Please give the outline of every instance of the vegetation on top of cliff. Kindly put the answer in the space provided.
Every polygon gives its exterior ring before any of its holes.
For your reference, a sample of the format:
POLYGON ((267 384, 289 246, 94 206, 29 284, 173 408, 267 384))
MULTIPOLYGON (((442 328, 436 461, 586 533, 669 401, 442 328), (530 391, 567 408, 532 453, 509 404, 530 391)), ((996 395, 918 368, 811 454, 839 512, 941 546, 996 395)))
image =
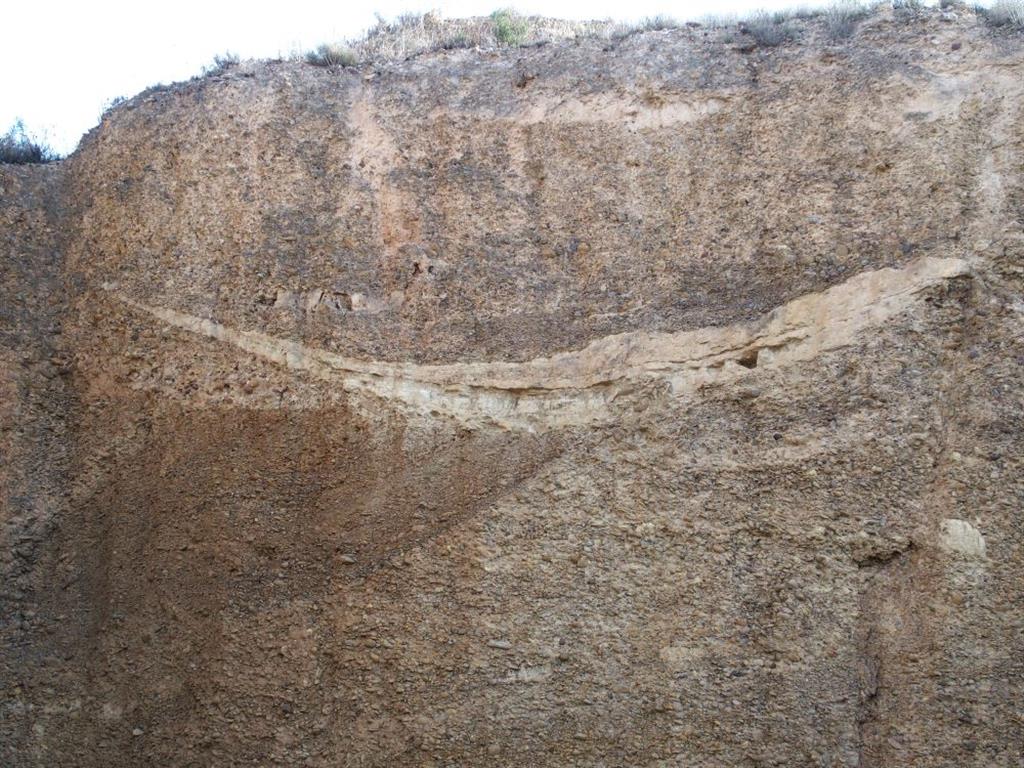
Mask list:
POLYGON ((606 36, 617 26, 612 21, 572 21, 524 16, 511 9, 500 9, 486 17, 458 19, 443 19, 438 13, 402 14, 391 22, 379 16, 377 22, 361 39, 324 44, 305 55, 306 61, 317 66, 351 66, 362 62, 402 60, 423 52, 467 48, 488 48, 511 47, 535 44, 551 40, 606 36))
POLYGON ((340 44, 321 44, 318 48, 307 53, 305 58, 308 63, 318 66, 352 66, 359 62, 353 49, 340 44))
POLYGON ((0 164, 38 164, 51 162, 61 159, 54 150, 44 143, 35 140, 28 135, 21 120, 16 120, 4 135, 0 137, 0 164))
POLYGON ((503 45, 515 46, 520 44, 525 40, 529 27, 527 21, 512 9, 502 9, 492 13, 490 18, 494 25, 494 32, 497 42, 503 45))
POLYGON ((991 26, 1000 27, 1013 27, 1024 30, 1024 0, 997 0, 989 7, 975 6, 974 11, 991 26))
POLYGON ((745 18, 721 17, 685 22, 661 15, 626 24, 610 21, 571 21, 522 15, 508 8, 495 11, 490 16, 459 19, 443 19, 438 13, 404 14, 389 22, 382 18, 360 39, 322 45, 305 55, 305 61, 318 66, 354 66, 361 63, 403 60, 424 52, 465 48, 489 49, 533 45, 558 40, 591 38, 621 40, 635 33, 691 27, 716 32, 724 43, 736 42, 745 47, 774 47, 797 41, 814 29, 807 24, 813 21, 827 38, 836 42, 852 37, 861 23, 880 10, 891 9, 897 19, 917 18, 927 13, 941 13, 948 20, 957 13, 972 13, 994 27, 1024 27, 1024 0, 997 0, 989 7, 976 6, 972 9, 959 0, 940 0, 935 8, 920 0, 898 0, 869 4, 855 0, 839 0, 827 6, 755 13, 745 18))
POLYGON ((854 2, 838 3, 830 7, 824 12, 825 26, 830 37, 835 40, 846 38, 852 36, 856 29, 858 23, 871 15, 871 9, 854 2))
POLYGON ((236 54, 230 52, 226 52, 215 56, 212 63, 203 69, 203 74, 214 74, 226 71, 236 66, 240 63, 240 57, 236 54))

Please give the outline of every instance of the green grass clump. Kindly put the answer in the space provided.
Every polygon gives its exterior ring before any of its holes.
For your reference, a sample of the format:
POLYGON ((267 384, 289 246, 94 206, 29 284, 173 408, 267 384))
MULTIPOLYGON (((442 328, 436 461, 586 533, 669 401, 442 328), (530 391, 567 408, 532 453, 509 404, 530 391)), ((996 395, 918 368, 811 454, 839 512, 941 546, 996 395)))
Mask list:
POLYGON ((492 13, 490 18, 494 26, 494 32, 495 38, 500 45, 511 46, 520 46, 525 40, 529 29, 527 21, 512 9, 501 9, 492 13))

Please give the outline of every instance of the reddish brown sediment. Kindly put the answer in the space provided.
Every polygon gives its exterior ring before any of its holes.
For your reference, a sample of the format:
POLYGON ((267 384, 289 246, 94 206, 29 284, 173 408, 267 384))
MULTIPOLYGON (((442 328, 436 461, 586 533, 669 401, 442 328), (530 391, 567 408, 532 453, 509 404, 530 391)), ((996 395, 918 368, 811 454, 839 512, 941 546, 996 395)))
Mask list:
POLYGON ((301 62, 243 63, 201 80, 147 92, 113 109, 68 160, 41 168, 0 166, 0 764, 14 766, 264 765, 359 766, 1018 766, 1024 763, 1024 298, 1024 41, 1017 35, 929 10, 907 17, 878 12, 838 43, 812 30, 800 42, 762 49, 693 28, 496 51, 453 50, 359 68, 317 68, 301 62))

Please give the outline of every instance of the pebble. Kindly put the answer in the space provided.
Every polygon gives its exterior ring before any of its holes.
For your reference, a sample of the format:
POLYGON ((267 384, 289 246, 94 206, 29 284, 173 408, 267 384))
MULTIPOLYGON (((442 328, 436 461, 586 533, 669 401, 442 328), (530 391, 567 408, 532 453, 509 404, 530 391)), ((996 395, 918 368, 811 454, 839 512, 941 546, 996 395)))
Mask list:
POLYGON ((493 639, 488 641, 487 645, 489 647, 501 650, 509 650, 511 647, 511 643, 506 640, 497 639, 493 639))

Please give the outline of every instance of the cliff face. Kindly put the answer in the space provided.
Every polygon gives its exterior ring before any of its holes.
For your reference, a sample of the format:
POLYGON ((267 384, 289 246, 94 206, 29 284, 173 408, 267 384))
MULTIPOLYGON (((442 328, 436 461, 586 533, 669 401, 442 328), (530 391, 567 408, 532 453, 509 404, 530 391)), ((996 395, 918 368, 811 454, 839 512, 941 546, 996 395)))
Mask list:
POLYGON ((1024 43, 970 23, 902 22, 878 14, 851 40, 748 50, 693 29, 490 53, 450 51, 363 70, 320 69, 297 63, 244 64, 218 76, 144 94, 111 112, 72 158, 52 168, 0 170, 0 415, 2 578, 0 762, 6 765, 359 765, 1012 766, 1024 762, 1024 406, 1020 363, 1024 360, 1024 43))

